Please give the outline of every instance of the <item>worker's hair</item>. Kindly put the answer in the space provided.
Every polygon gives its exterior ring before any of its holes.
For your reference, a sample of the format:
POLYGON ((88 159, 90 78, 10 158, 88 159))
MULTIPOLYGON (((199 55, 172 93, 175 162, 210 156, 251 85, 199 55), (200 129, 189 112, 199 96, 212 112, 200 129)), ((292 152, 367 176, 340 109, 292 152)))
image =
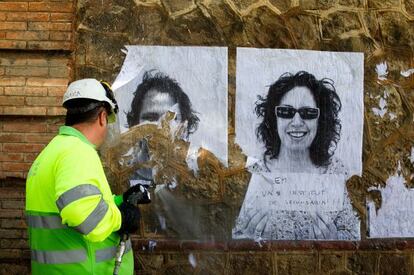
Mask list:
POLYGON ((109 115, 111 108, 107 102, 102 102, 90 99, 80 98, 82 99, 73 99, 65 102, 64 106, 67 110, 65 121, 65 126, 71 126, 76 124, 83 123, 93 122, 97 119, 99 114, 105 109, 109 115))

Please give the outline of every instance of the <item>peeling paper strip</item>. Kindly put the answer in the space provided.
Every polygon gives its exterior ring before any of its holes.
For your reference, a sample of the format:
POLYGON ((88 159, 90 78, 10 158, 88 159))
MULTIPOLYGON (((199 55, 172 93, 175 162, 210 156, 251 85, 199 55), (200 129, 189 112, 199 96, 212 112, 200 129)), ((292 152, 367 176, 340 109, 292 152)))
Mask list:
POLYGON ((408 77, 412 74, 414 74, 414 68, 412 68, 410 69, 405 71, 401 71, 400 74, 405 77, 408 77))
POLYGON ((189 256, 189 262, 194 269, 197 265, 196 259, 193 253, 190 253, 189 256))
POLYGON ((381 96, 379 103, 379 108, 373 107, 372 110, 373 111, 375 115, 380 116, 382 118, 384 117, 387 111, 386 105, 387 107, 387 101, 382 97, 381 96))
POLYGON ((114 90, 118 89, 127 84, 135 78, 144 68, 144 66, 139 66, 137 65, 133 67, 135 68, 128 68, 127 70, 125 66, 123 66, 123 67, 115 80, 111 87, 114 90))
POLYGON ((245 167, 247 168, 259 162, 260 161, 256 158, 248 156, 247 158, 245 167))
POLYGON ((195 173, 197 173, 199 168, 198 165, 197 161, 199 154, 198 154, 200 147, 195 146, 194 148, 191 144, 187 153, 186 162, 188 166, 189 169, 195 173))
POLYGON ((384 188, 373 188, 370 190, 377 190, 381 192, 382 198, 381 208, 376 211, 374 201, 367 201, 368 214, 369 236, 371 238, 407 237, 414 237, 414 189, 405 187, 405 178, 397 173, 390 177, 389 177, 384 188))
POLYGON ((378 76, 378 79, 381 80, 385 80, 387 79, 388 71, 388 67, 386 62, 382 62, 382 63, 377 64, 375 70, 378 76))

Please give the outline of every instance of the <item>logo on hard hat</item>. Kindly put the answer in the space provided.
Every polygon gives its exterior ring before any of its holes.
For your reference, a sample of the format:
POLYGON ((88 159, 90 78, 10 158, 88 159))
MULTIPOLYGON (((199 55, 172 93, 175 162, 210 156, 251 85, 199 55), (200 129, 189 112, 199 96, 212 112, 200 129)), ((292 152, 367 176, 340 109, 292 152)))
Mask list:
POLYGON ((74 91, 71 91, 65 94, 64 96, 64 100, 68 99, 69 98, 81 96, 81 95, 80 91, 76 90, 72 90, 74 91))

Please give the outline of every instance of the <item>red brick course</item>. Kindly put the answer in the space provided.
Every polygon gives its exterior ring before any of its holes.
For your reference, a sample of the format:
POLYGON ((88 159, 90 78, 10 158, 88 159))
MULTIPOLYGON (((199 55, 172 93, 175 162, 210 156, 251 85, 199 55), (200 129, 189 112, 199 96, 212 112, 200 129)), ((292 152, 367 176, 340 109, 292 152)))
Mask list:
POLYGON ((61 56, 57 57, 51 55, 35 54, 10 54, 9 56, 0 58, 0 72, 4 75, 0 79, 0 115, 58 116, 63 115, 65 112, 61 105, 61 100, 68 83, 71 76, 70 62, 70 58, 61 56))
MULTIPOLYGON (((63 119, 59 118, 55 119, 51 118, 41 118, 41 117, 29 119, 21 116, 15 117, 9 115, 6 117, 0 117, 0 179, 10 177, 24 178, 29 170, 31 164, 39 153, 44 147, 56 134, 58 129, 63 123, 63 119)), ((61 107, 32 107, 38 109, 42 108, 44 115, 48 114, 50 116, 54 115, 52 112, 60 113, 61 107)), ((23 114, 27 117, 27 111, 23 114)), ((20 107, 9 107, 18 109, 20 107)), ((37 116, 36 112, 33 116, 37 116)))
POLYGON ((0 49, 27 49, 50 50, 71 50, 72 46, 72 26, 74 18, 74 1, 15 1, 11 2, 0 2, 0 49))

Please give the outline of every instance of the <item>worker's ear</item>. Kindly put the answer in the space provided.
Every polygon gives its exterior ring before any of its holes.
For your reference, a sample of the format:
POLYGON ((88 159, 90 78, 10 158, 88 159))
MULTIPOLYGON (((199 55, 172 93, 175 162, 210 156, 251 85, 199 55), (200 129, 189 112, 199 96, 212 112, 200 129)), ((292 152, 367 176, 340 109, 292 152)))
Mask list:
POLYGON ((102 109, 98 116, 99 125, 102 126, 106 126, 108 122, 107 119, 107 113, 105 109, 102 109))

